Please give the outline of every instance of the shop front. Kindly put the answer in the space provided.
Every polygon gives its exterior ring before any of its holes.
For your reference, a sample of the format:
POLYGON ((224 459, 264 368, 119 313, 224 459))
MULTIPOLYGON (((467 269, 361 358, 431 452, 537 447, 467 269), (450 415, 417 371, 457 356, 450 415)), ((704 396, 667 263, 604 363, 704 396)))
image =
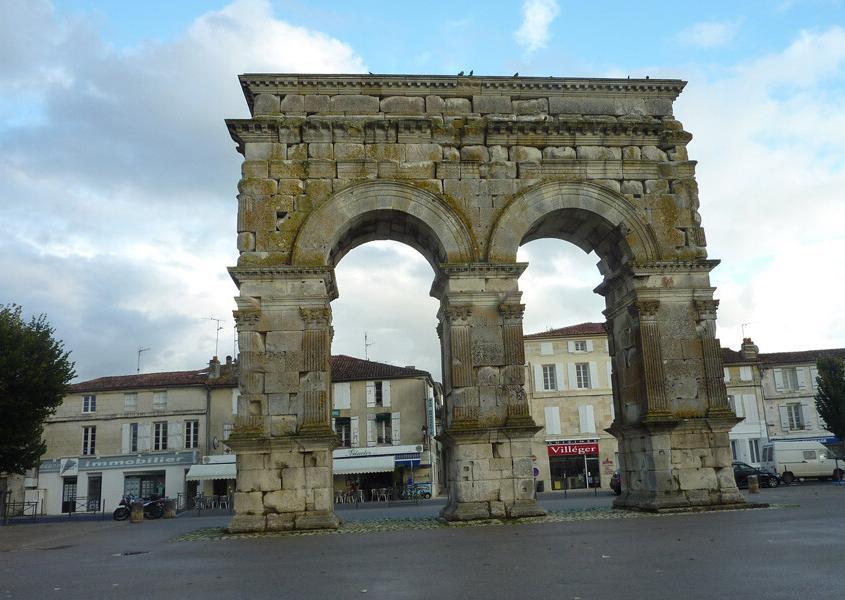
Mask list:
POLYGON ((185 493, 185 477, 187 469, 197 461, 197 455, 195 451, 134 455, 122 455, 95 457, 73 457, 41 461, 39 469, 39 488, 43 488, 44 508, 46 514, 60 514, 70 512, 99 511, 111 512, 124 495, 130 494, 141 497, 160 496, 176 497, 185 493))
POLYGON ((333 464, 334 486, 336 493, 353 492, 361 491, 364 499, 369 500, 377 498, 380 490, 402 489, 413 483, 430 483, 431 467, 429 457, 430 453, 424 452, 421 445, 399 445, 395 446, 378 446, 363 448, 338 449, 333 452, 333 464))
POLYGON ((547 451, 548 455, 552 490, 589 489, 602 487, 601 468, 599 457, 599 443, 598 439, 569 442, 547 442, 547 451))

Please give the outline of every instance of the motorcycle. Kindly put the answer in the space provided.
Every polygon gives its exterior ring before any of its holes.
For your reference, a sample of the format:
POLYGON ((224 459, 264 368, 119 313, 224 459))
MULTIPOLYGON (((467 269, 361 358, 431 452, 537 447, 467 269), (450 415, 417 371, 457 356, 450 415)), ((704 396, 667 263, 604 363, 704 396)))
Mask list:
MULTIPOLYGON (((160 498, 155 500, 147 499, 141 499, 143 503, 143 512, 144 518, 151 519, 156 519, 161 518, 164 514, 164 498, 160 498)), ((130 516, 132 503, 138 499, 130 495, 122 498, 118 506, 113 513, 114 520, 121 521, 125 520, 130 516)))

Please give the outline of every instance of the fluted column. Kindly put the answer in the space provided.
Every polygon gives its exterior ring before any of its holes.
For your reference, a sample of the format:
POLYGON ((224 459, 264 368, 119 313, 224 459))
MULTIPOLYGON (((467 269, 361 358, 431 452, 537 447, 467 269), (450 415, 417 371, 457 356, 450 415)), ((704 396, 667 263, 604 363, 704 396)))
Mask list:
POLYGON ((719 301, 714 299, 694 300, 695 307, 698 314, 698 329, 701 340, 707 398, 707 415, 714 417, 731 417, 735 416, 728 403, 724 380, 724 372, 719 339, 715 338, 716 328, 716 317, 719 301))
POLYGON ((330 368, 331 337, 330 333, 331 311, 329 305, 300 307, 300 314, 305 326, 303 334, 303 364, 306 375, 303 393, 303 428, 330 428, 330 412, 327 401, 328 375, 330 368))
POLYGON ((660 300, 636 300, 630 308, 632 315, 638 324, 639 334, 638 338, 642 363, 642 375, 644 379, 646 420, 663 420, 672 416, 665 392, 665 377, 662 358, 658 316, 660 305, 660 300))

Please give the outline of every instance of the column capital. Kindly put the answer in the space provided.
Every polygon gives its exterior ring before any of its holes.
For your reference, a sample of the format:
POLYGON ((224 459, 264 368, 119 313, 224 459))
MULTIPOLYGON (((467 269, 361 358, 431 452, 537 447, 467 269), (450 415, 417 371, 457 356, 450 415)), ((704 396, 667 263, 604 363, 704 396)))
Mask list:
POLYGON ((446 319, 450 325, 469 325, 469 320, 471 316, 473 307, 469 304, 450 304, 445 307, 444 311, 446 319))
POLYGON ((299 308, 300 315, 307 326, 315 327, 328 326, 331 321, 331 309, 327 306, 307 306, 299 308))
POLYGON ((637 299, 629 307, 630 314, 634 317, 643 320, 655 320, 660 306, 660 301, 656 299, 637 299))
POLYGON ((523 318, 525 308, 525 304, 511 302, 499 303, 498 310, 503 319, 508 320, 518 320, 523 318))
POLYGON ((697 312, 699 321, 712 320, 716 320, 716 314, 719 304, 719 300, 715 299, 694 299, 694 305, 697 312))

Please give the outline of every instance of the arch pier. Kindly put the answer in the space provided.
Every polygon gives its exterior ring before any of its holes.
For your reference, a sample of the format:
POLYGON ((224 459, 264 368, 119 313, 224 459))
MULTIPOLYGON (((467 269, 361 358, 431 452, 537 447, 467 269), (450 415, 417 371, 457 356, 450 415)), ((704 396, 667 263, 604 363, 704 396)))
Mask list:
POLYGON ((535 499, 530 440, 539 431, 527 402, 519 278, 526 266, 515 259, 520 244, 544 237, 563 239, 599 256, 596 292, 605 298, 616 417, 609 431, 618 439, 624 493, 616 501, 617 507, 641 510, 682 510, 732 507, 745 504, 734 483, 728 433, 737 420, 727 403, 715 323, 717 306, 708 274, 719 262, 708 258, 700 214, 694 162, 686 156, 690 136, 672 114, 672 103, 685 86, 683 81, 491 77, 279 75, 256 74, 239 77, 252 117, 226 121, 244 159, 238 197, 238 263, 229 271, 238 287, 236 318, 240 350, 240 397, 234 431, 227 442, 237 454, 238 476, 232 532, 338 527, 332 504, 331 349, 331 301, 337 297, 333 269, 348 251, 371 240, 395 239, 419 250, 433 267, 445 400, 439 436, 447 466, 449 501, 441 516, 449 520, 520 517, 543 514, 535 499))

